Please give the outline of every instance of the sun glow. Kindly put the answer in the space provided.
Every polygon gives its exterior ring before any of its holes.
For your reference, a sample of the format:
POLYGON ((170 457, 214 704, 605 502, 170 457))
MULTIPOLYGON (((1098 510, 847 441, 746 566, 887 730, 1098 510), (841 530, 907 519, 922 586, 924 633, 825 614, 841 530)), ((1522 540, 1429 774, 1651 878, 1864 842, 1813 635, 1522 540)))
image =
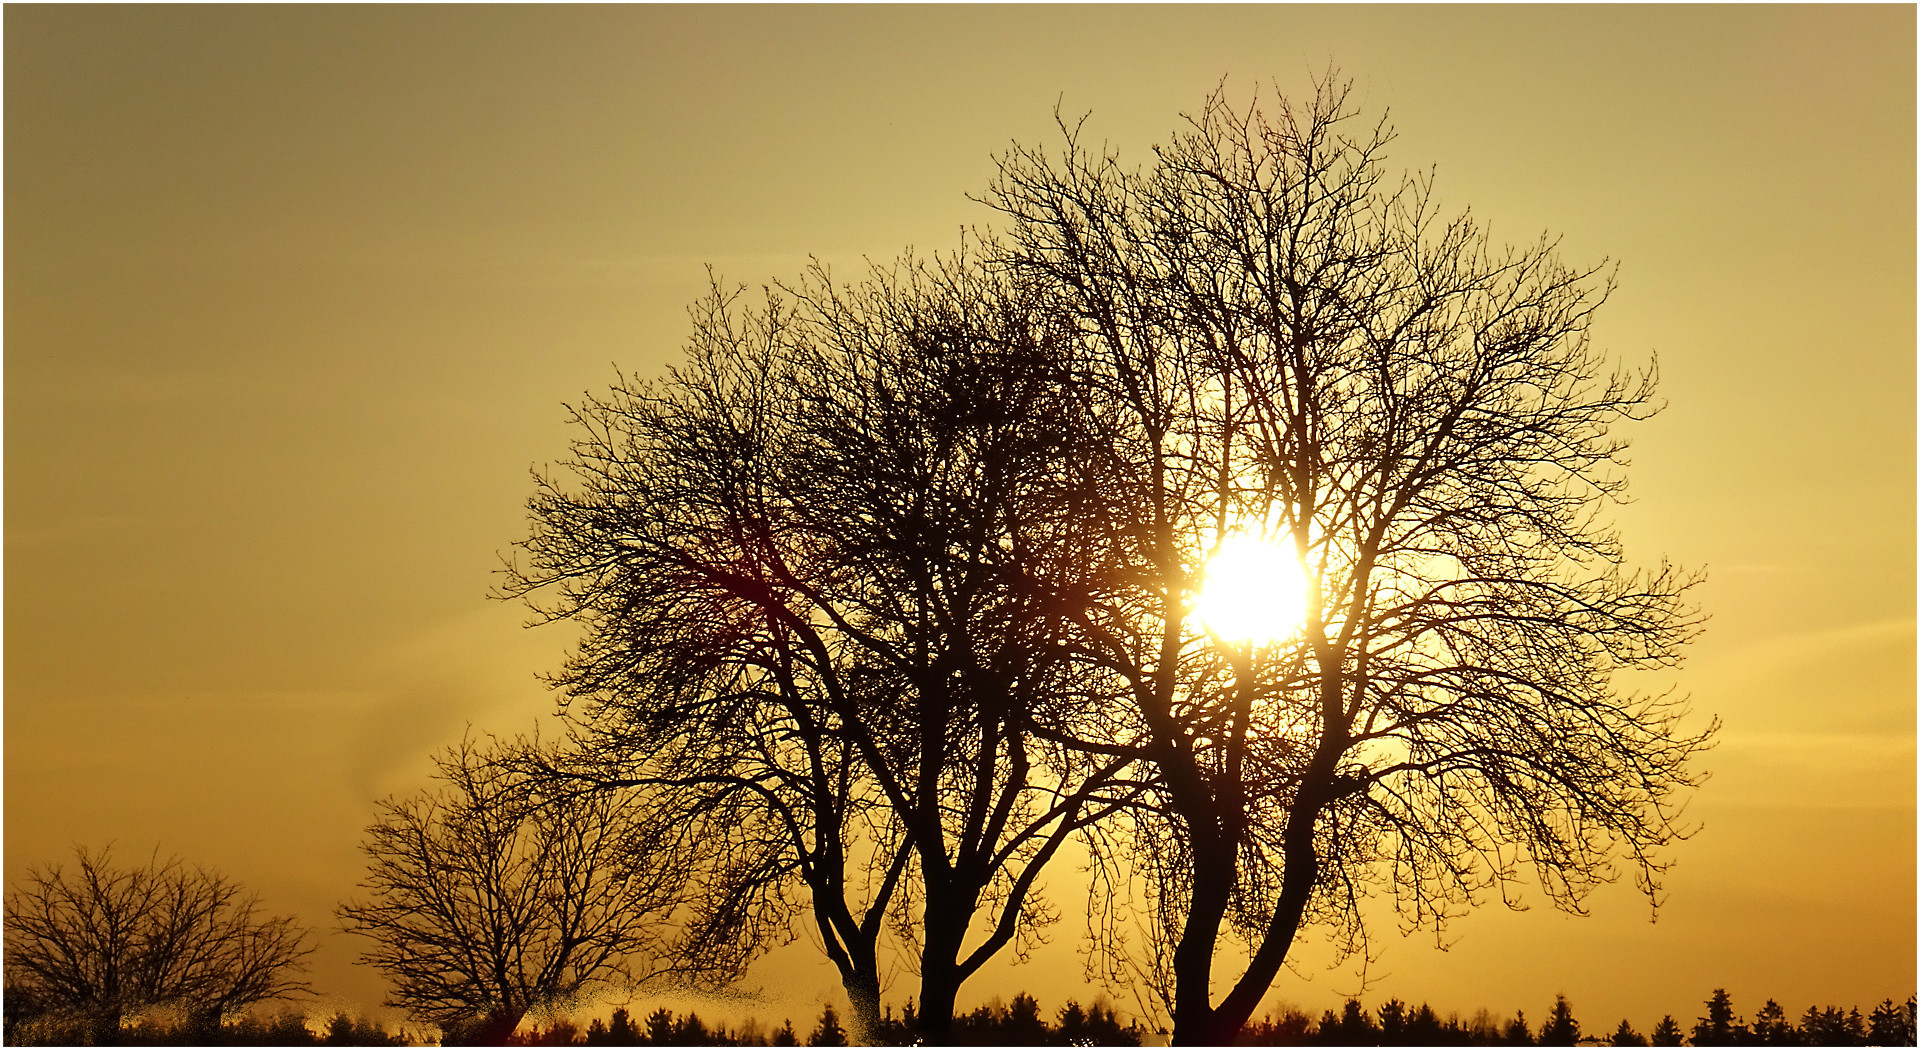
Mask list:
POLYGON ((1253 536, 1234 534, 1224 538, 1206 564, 1204 583, 1192 606, 1209 630, 1225 642, 1258 644, 1279 640, 1298 630, 1305 618, 1307 582, 1295 554, 1276 543, 1253 536))

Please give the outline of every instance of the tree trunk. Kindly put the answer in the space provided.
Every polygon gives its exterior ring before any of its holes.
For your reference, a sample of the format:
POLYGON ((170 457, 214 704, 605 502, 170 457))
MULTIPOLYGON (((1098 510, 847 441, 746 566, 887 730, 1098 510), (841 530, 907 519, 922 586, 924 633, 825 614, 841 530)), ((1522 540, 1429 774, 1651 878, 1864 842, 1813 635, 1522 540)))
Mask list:
POLYGON ((843 975, 843 986, 849 998, 849 1042, 855 1045, 877 1046, 880 1033, 880 990, 877 966, 859 967, 854 974, 843 975))
POLYGON ((952 1024, 959 983, 957 968, 950 964, 943 966, 930 966, 923 962, 920 1011, 918 1028, 926 1046, 952 1046, 952 1024))
POLYGON ((1218 943, 1220 926, 1227 908, 1235 873, 1233 847, 1216 836, 1194 835, 1194 881, 1188 914, 1174 956, 1175 995, 1172 1040, 1174 1045, 1226 1045, 1214 1030, 1214 1011, 1211 999, 1211 966, 1218 943))
POLYGON ((936 903, 934 888, 929 886, 929 900, 923 927, 924 942, 921 964, 921 992, 918 1029, 927 1045, 951 1045, 953 1018, 958 989, 962 979, 958 958, 966 928, 963 911, 958 917, 954 914, 958 909, 936 903))

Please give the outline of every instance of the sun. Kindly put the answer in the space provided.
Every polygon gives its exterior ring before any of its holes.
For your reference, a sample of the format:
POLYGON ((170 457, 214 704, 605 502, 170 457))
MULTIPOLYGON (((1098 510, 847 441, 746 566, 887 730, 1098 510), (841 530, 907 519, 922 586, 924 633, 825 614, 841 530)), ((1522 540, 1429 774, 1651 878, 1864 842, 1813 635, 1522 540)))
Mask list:
POLYGON ((1206 564, 1204 581, 1192 607, 1211 632, 1225 642, 1259 644, 1280 640, 1297 631, 1305 619, 1306 579, 1295 554, 1280 545, 1255 536, 1232 534, 1223 539, 1206 564))

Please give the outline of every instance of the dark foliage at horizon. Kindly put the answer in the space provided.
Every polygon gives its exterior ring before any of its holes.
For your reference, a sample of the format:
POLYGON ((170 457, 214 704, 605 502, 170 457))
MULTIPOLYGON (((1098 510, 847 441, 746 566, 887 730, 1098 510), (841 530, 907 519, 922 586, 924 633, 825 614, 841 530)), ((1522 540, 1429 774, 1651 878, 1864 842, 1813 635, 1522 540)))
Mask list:
POLYGON ((72 1022, 56 1020, 18 1024, 9 1005, 5 1041, 9 1045, 240 1046, 405 1046, 423 1043, 425 1033, 404 1026, 391 1029, 376 1021, 339 1012, 326 1019, 316 1031, 301 1012, 288 1008, 270 1016, 248 1014, 222 1024, 188 1018, 184 1020, 155 1016, 144 1017, 119 1029, 116 1039, 106 1040, 72 1022))
MULTIPOLYGON (((1796 1027, 1771 998, 1748 1024, 1733 1014, 1729 994, 1718 988, 1702 1005, 1707 1014, 1693 1024, 1689 1040, 1671 1014, 1659 1020, 1645 1037, 1625 1018, 1607 1035, 1585 1034, 1569 1000, 1561 995, 1546 1012, 1546 1021, 1536 1032, 1523 1011, 1504 1019, 1483 1009, 1466 1019, 1454 1012, 1443 1017, 1425 1002, 1415 1007, 1396 997, 1370 1011, 1357 1000, 1348 1000, 1340 1011, 1325 1011, 1317 1021, 1300 1009, 1284 1007, 1243 1026, 1232 1046, 1574 1046, 1902 1046, 1915 1044, 1916 998, 1901 1005, 1885 999, 1864 1018, 1858 1008, 1810 1007, 1796 1027)), ((706 1025, 694 1012, 681 1017, 666 1009, 655 1010, 642 1025, 636 1025, 624 1009, 616 1010, 612 1024, 595 1019, 585 1031, 565 1020, 519 1034, 514 1045, 688 1046, 719 1045, 847 1045, 836 1012, 829 1004, 803 1043, 789 1019, 776 1031, 753 1019, 734 1027, 706 1025)), ((1038 1001, 1022 992, 1005 1005, 998 1001, 955 1016, 952 1045, 1140 1045, 1145 1034, 1137 1024, 1122 1026, 1113 1011, 1099 1003, 1087 1010, 1071 999, 1049 1024, 1038 1001)), ((887 1010, 874 1045, 917 1046, 911 1001, 901 1018, 887 1010)))
MULTIPOLYGON (((572 1021, 558 1020, 543 1030, 536 1028, 515 1036, 514 1045, 694 1046, 847 1046, 850 1039, 837 1010, 829 1003, 809 1029, 796 1029, 788 1018, 775 1030, 752 1018, 734 1027, 705 1024, 694 1011, 681 1017, 662 1007, 637 1024, 625 1008, 615 1010, 611 1023, 595 1018, 584 1032, 572 1021)), ((968 1012, 956 1012, 949 1032, 951 1045, 1020 1045, 1139 1046, 1143 1034, 1137 1025, 1122 1025, 1115 1010, 1098 997, 1087 1007, 1072 999, 1048 1022, 1036 998, 1021 993, 1005 1004, 997 1000, 968 1012)), ((873 1046, 920 1046, 916 1012, 911 999, 898 1016, 887 1006, 875 1030, 873 1046)))
MULTIPOLYGON (((1668 1014, 1643 1035, 1625 1018, 1608 1034, 1585 1033, 1567 997, 1558 996, 1537 1032, 1521 1010, 1508 1019, 1482 1009, 1467 1018, 1392 998, 1370 1010, 1354 999, 1316 1019, 1298 1008, 1283 1007, 1245 1025, 1231 1043, 1240 1046, 1572 1046, 1915 1046, 1917 999, 1911 996, 1903 1005, 1886 999, 1863 1015, 1858 1008, 1809 1007, 1796 1025, 1772 998, 1747 1022, 1734 1012, 1730 994, 1718 988, 1702 1004, 1703 1015, 1687 1027, 1668 1014)), ((623 1006, 608 1020, 594 1018, 584 1027, 568 1017, 529 1027, 505 1039, 504 1046, 846 1046, 850 1041, 837 1011, 830 1003, 810 1025, 797 1029, 788 1017, 777 1028, 752 1018, 731 1026, 660 1008, 638 1020, 623 1006)), ((385 1046, 419 1045, 428 1032, 335 1013, 316 1031, 298 1011, 288 1009, 271 1016, 246 1015, 222 1025, 147 1016, 120 1029, 116 1045, 292 1045, 385 1046)), ((951 1045, 1138 1046, 1148 1034, 1137 1022, 1125 1024, 1100 995, 1087 1008, 1071 999, 1049 1019, 1037 999, 1023 993, 956 1014, 951 1045)), ((6 1005, 6 1045, 82 1045, 95 1035, 79 1023, 49 1023, 20 1013, 10 992, 6 1005)), ((899 1015, 886 1008, 872 1046, 918 1046, 912 1000, 899 1015)))

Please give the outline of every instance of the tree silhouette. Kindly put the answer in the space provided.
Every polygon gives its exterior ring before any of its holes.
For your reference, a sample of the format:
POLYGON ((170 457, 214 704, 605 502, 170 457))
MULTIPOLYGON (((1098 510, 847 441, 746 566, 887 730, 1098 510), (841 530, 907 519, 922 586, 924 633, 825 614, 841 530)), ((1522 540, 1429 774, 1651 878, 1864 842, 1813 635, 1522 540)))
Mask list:
POLYGON ((1457 1024, 1444 1024, 1429 1004, 1424 1002, 1413 1013, 1407 1028, 1407 1041, 1409 1045, 1438 1045, 1445 1036, 1462 1036, 1457 1024))
POLYGON ((1696 1046, 1729 1046, 1734 1044, 1739 1024, 1733 1012, 1730 997, 1725 989, 1715 989, 1706 1003, 1707 1015, 1696 1020, 1692 1033, 1692 1044, 1696 1046))
POLYGON ((1612 1046, 1643 1047, 1649 1045, 1648 1039, 1640 1035, 1631 1025, 1628 1020, 1623 1018, 1615 1030, 1608 1038, 1607 1043, 1612 1046))
MULTIPOLYGON (((1335 1038, 1342 1043, 1353 1045, 1362 1045, 1378 1042, 1380 1030, 1362 1007, 1358 1000, 1348 998, 1343 1005, 1341 1014, 1331 1027, 1336 1034, 1335 1038)), ((1329 1027, 1323 1018, 1323 1031, 1329 1027)))
POLYGON ((681 899, 685 860, 698 848, 671 824, 651 820, 621 797, 605 792, 549 792, 517 772, 533 745, 482 744, 468 739, 435 759, 442 787, 412 796, 386 798, 363 846, 369 860, 364 901, 349 901, 337 909, 343 930, 373 942, 361 959, 387 976, 393 989, 387 1003, 440 1026, 449 1042, 499 1043, 532 1011, 568 1006, 577 995, 610 981, 638 982, 674 965, 665 922, 681 899))
POLYGON ((1755 1015, 1750 1029, 1753 1040, 1761 1045, 1773 1045, 1777 1046, 1796 1045, 1798 1041, 1798 1034, 1777 1001, 1770 999, 1755 1015))
POLYGON ((1890 999, 1885 1000, 1870 1013, 1868 1037, 1873 1045, 1914 1045, 1916 1036, 1914 1012, 1915 1000, 1910 998, 1905 1007, 1898 1006, 1890 999))
POLYGON ((674 1013, 663 1006, 653 1011, 645 1021, 645 1040, 648 1045, 662 1046, 670 1045, 676 1028, 674 1013))
POLYGON ((629 1010, 625 1006, 615 1008, 611 1016, 608 1028, 608 1040, 610 1045, 640 1045, 640 1032, 634 1024, 629 1010))
POLYGON ((1038 1046, 1043 1044, 1049 1034, 1049 1027, 1042 1017, 1037 1000, 1025 993, 1018 993, 1008 1005, 1006 1016, 1001 1025, 1001 1036, 1008 1045, 1038 1046))
POLYGON ((1038 728, 1082 717, 1052 595, 1091 586, 1076 537, 1095 505, 1075 467, 1088 444, 1077 391, 1054 358, 1049 318, 964 256, 938 265, 906 263, 855 288, 836 288, 822 271, 755 310, 719 287, 697 310, 687 361, 660 384, 625 383, 579 407, 570 482, 544 480, 532 504, 534 531, 506 589, 587 626, 587 637, 555 684, 583 706, 585 776, 682 792, 712 840, 730 844, 735 888, 703 924, 743 952, 782 934, 805 907, 846 987, 855 1032, 870 1033, 879 1020, 878 941, 889 915, 918 958, 921 1027, 945 1028, 959 984, 1004 948, 1023 953, 1052 913, 1033 893, 1041 869, 1066 841, 1113 805, 1100 794, 1131 761, 1039 739, 1038 728), (786 896, 792 882, 805 885, 806 905, 786 896))
POLYGON ((1441 924, 1453 904, 1515 881, 1527 863, 1553 902, 1572 911, 1623 855, 1651 898, 1691 758, 1709 738, 1680 732, 1678 702, 1616 693, 1614 670, 1671 665, 1699 622, 1682 597, 1695 578, 1665 566, 1636 574, 1598 512, 1622 491, 1623 442, 1613 428, 1654 411, 1652 372, 1616 371, 1588 342, 1589 325, 1611 286, 1604 272, 1561 264, 1551 242, 1498 251, 1468 217, 1442 218, 1427 177, 1391 182, 1383 172, 1386 127, 1355 130, 1346 90, 1329 76, 1308 105, 1235 109, 1217 92, 1145 171, 1086 149, 1068 124, 1060 156, 1015 146, 985 200, 1011 220, 1004 265, 1075 320, 1074 373, 1094 394, 1107 435, 1086 461, 1105 474, 1106 510, 1086 520, 1087 563, 1110 568, 1087 593, 1057 592, 1074 619, 1073 651, 1089 685, 1111 689, 1113 724, 1085 747, 1150 763, 1157 795, 1098 855, 1119 880, 1141 872, 1153 888, 1149 974, 1174 1011, 1176 1042, 1224 1043, 1252 1013, 1306 922, 1330 923, 1358 946, 1360 887, 1386 880, 1410 924, 1441 924), (1266 535, 1297 557, 1308 577, 1305 624, 1289 638, 1258 645, 1213 638, 1190 612, 1207 557, 1234 534, 1266 535), (1252 957, 1216 1005, 1211 967, 1223 935, 1244 939, 1252 957))
POLYGON ((1516 1011, 1515 1017, 1507 1025, 1503 1034, 1503 1041, 1505 1045, 1534 1045, 1534 1040, 1529 1026, 1524 1015, 1524 1011, 1516 1011))
POLYGON ((676 1028, 673 1037, 673 1045, 684 1046, 697 1046, 708 1045, 714 1041, 715 1032, 711 1032, 694 1011, 689 1013, 676 1028))
POLYGON ((1656 1046, 1670 1047, 1683 1045, 1683 1034, 1679 1024, 1671 1015, 1665 1015, 1652 1032, 1650 1038, 1651 1045, 1656 1046))
POLYGON ((1396 998, 1389 1000, 1378 1008, 1379 1028, 1382 1041, 1390 1045, 1402 1043, 1406 1040, 1409 1017, 1407 1004, 1396 998))
POLYGON ((848 1045, 848 1034, 842 1026, 837 1013, 831 1003, 824 1005, 816 1026, 808 1041, 809 1046, 843 1047, 848 1045))
POLYGON ((306 994, 310 989, 298 976, 306 967, 308 933, 290 917, 261 915, 259 899, 219 873, 155 855, 142 866, 125 868, 114 865, 110 847, 96 852, 76 846, 74 864, 28 868, 24 882, 7 894, 5 912, 7 1013, 37 1013, 53 1024, 79 1023, 93 1044, 117 1042, 123 1017, 160 1005, 182 1009, 200 1026, 217 1028, 224 1016, 257 1002, 306 994))
POLYGON ((1579 1043, 1581 1035, 1579 1023, 1574 1017, 1570 1005, 1564 995, 1558 995, 1550 1016, 1540 1033, 1538 1043, 1543 1046, 1573 1046, 1579 1043))

